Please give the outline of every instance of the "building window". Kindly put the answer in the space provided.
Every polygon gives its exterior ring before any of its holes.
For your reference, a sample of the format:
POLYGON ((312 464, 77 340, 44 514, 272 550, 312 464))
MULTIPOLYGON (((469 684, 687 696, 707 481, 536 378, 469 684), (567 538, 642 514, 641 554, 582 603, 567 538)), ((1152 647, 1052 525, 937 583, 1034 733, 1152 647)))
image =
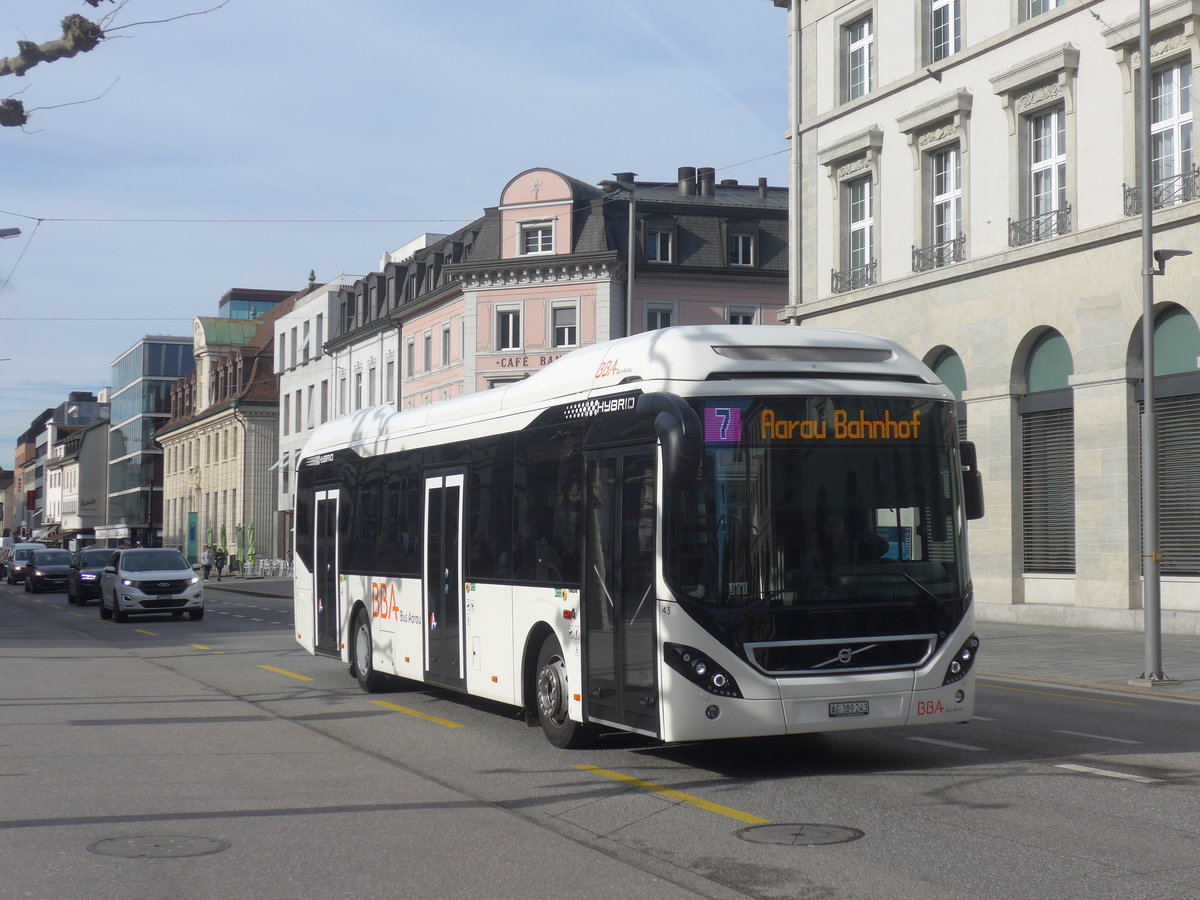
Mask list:
POLYGON ((1032 18, 1042 14, 1060 6, 1066 1, 1064 0, 1026 0, 1027 4, 1027 18, 1032 18))
POLYGON ((298 389, 295 393, 295 432, 298 433, 302 430, 302 392, 298 389))
POLYGON ((345 414, 349 411, 348 406, 348 385, 346 376, 341 376, 339 383, 339 414, 345 414))
POLYGON ((727 315, 728 323, 732 325, 751 325, 756 323, 758 310, 751 307, 729 307, 727 315))
POLYGON ((385 402, 390 404, 394 402, 395 398, 395 363, 394 359, 389 359, 386 364, 386 371, 385 402))
POLYGON ((564 306, 552 308, 552 346, 556 348, 577 346, 578 342, 578 312, 575 306, 564 306))
POLYGON ((873 185, 869 175, 849 182, 844 187, 846 199, 846 229, 845 262, 852 281, 858 286, 873 283, 874 279, 870 274, 874 256, 874 230, 873 185))
POLYGON ((363 378, 361 370, 354 373, 354 409, 358 410, 362 409, 363 403, 363 378))
POLYGON ((496 320, 496 330, 497 336, 495 349, 501 351, 521 349, 521 315, 520 310, 512 309, 502 309, 497 311, 496 320))
POLYGON ((432 336, 431 332, 426 332, 423 336, 423 370, 428 373, 432 368, 432 336))
POLYGON ((315 386, 308 386, 306 397, 306 417, 309 430, 313 429, 315 425, 315 411, 314 407, 315 397, 315 386))
POLYGON ((672 233, 668 231, 647 231, 645 245, 645 254, 647 262, 668 263, 672 262, 672 233))
POLYGON ((289 434, 290 418, 290 394, 285 394, 283 397, 282 432, 284 436, 289 434))
POLYGON ((646 326, 647 330, 653 330, 670 327, 673 323, 673 306, 649 304, 647 307, 647 322, 646 326))
POLYGON ((1060 230, 1057 213, 1067 208, 1066 159, 1066 120, 1065 111, 1061 106, 1029 118, 1029 168, 1028 183, 1031 223, 1030 240, 1040 240, 1069 230, 1069 222, 1060 230))
POLYGON ((323 352, 323 314, 317 314, 315 321, 315 341, 314 356, 321 356, 323 352))
POLYGON ((406 365, 406 376, 410 379, 414 377, 415 361, 415 341, 411 340, 407 342, 406 365))
POLYGON ((521 254, 526 255, 552 253, 554 249, 554 235, 553 222, 539 222, 522 224, 520 232, 521 248, 521 254))
POLYGON ((443 366, 448 366, 451 361, 451 329, 449 323, 443 326, 441 333, 441 361, 443 366))
POLYGON ((329 403, 328 380, 322 380, 321 385, 320 399, 321 409, 320 408, 321 423, 328 421, 329 415, 329 403))
POLYGON ((946 58, 961 49, 961 27, 960 0, 932 0, 930 11, 930 59, 935 62, 946 58))
POLYGON ((930 153, 928 157, 929 172, 928 243, 924 248, 913 247, 913 270, 918 272, 940 267, 963 259, 965 242, 961 234, 962 224, 961 160, 959 144, 953 144, 930 153))
POLYGON ((374 407, 376 404, 377 369, 373 365, 368 371, 368 405, 374 407))
POLYGON ((754 236, 746 233, 729 233, 727 240, 729 266, 754 266, 754 236))
POLYGON ((873 15, 865 15, 844 28, 845 87, 844 94, 847 101, 854 100, 870 92, 873 87, 874 49, 873 15))
POLYGON ((1155 206, 1168 205, 1195 196, 1194 177, 1189 191, 1181 190, 1183 179, 1192 174, 1192 150, 1191 67, 1190 58, 1185 58, 1155 69, 1151 74, 1151 121, 1152 174, 1155 188, 1155 206))

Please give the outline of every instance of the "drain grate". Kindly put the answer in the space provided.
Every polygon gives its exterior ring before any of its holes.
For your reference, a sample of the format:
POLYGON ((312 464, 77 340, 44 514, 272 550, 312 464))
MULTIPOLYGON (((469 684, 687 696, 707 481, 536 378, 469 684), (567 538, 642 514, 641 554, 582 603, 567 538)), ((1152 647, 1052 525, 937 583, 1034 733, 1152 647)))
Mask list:
POLYGON ((738 832, 739 837, 747 841, 792 846, 811 846, 835 844, 853 841, 863 837, 865 833, 858 829, 833 825, 809 823, 805 824, 773 824, 748 827, 738 832))
POLYGON ((144 836, 102 839, 88 846, 88 851, 101 855, 126 858, 178 858, 199 856, 221 852, 229 848, 231 844, 214 838, 174 835, 144 836))

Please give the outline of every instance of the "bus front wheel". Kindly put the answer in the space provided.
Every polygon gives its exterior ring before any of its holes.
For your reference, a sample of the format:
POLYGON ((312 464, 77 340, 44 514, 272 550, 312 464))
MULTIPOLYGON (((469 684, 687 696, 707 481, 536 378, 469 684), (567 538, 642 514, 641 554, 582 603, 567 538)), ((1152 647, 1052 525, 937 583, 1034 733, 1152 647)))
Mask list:
POLYGON ((539 654, 536 672, 536 695, 540 724, 547 739, 556 747, 570 749, 585 747, 595 739, 595 727, 571 721, 568 711, 569 697, 565 659, 556 637, 550 634, 543 643, 539 654))
POLYGON ((353 633, 353 650, 352 671, 363 691, 371 693, 380 692, 386 688, 387 677, 373 668, 373 651, 370 621, 365 609, 360 609, 355 618, 353 633))

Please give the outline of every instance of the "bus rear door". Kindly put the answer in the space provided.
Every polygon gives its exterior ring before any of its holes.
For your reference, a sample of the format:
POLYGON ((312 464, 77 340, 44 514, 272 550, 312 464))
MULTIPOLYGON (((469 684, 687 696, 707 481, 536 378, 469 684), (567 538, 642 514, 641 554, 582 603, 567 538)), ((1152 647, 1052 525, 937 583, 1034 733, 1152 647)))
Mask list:
POLYGON ((465 686, 463 615, 464 594, 462 552, 462 532, 465 474, 460 472, 425 476, 424 563, 424 589, 423 610, 425 634, 425 678, 428 682, 457 687, 465 686))
POLYGON ((339 605, 338 532, 339 490, 325 490, 315 492, 313 596, 314 600, 315 650, 317 654, 340 657, 341 653, 339 629, 341 620, 339 605))

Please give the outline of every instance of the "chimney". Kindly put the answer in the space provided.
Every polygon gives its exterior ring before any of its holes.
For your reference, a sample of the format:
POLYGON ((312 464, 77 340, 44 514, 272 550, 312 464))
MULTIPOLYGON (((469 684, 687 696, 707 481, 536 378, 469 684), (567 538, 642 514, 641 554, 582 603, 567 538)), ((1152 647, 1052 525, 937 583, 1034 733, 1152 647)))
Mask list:
POLYGON ((768 192, 767 189, 767 185, 768 181, 766 177, 758 177, 758 193, 759 199, 763 200, 767 199, 768 192))
POLYGON ((692 196, 696 194, 696 169, 693 167, 680 167, 678 170, 678 190, 681 195, 692 196))
POLYGON ((719 183, 723 187, 738 187, 738 179, 724 179, 719 183))
POLYGON ((619 172, 613 174, 613 179, 618 182, 625 184, 632 184, 636 176, 636 173, 630 172, 619 172))
POLYGON ((697 178, 699 182, 699 192, 702 197, 715 197, 715 168, 711 167, 699 167, 697 170, 697 178))

